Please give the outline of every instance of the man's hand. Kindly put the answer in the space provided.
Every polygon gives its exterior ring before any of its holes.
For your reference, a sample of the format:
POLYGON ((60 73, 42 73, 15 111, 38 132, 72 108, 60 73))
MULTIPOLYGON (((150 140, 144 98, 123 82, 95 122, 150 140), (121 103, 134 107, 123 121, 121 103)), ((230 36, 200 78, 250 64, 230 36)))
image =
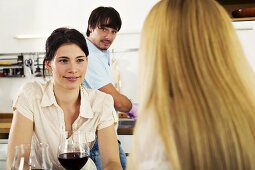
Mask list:
POLYGON ((138 109, 138 104, 136 103, 132 103, 132 107, 130 111, 128 112, 126 112, 126 114, 128 117, 129 118, 133 119, 137 119, 138 109))

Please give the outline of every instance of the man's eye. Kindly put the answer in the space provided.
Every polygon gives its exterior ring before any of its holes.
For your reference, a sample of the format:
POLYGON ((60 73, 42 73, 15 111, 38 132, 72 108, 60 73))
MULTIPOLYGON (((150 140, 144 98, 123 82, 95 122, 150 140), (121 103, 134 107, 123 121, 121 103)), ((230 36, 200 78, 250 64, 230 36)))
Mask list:
POLYGON ((79 63, 84 62, 84 59, 77 59, 78 64, 79 63))
POLYGON ((106 31, 107 29, 104 27, 100 27, 98 28, 102 31, 106 31))

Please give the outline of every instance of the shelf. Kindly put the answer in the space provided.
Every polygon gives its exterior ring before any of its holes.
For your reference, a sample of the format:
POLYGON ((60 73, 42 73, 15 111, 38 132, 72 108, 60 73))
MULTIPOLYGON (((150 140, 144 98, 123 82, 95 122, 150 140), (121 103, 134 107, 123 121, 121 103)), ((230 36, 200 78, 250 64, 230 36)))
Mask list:
POLYGON ((23 54, 19 53, 8 53, 10 54, 4 53, 0 53, 1 58, 0 59, 0 78, 16 78, 25 77, 24 72, 24 67, 23 62, 24 64, 24 58, 23 54))
POLYGON ((233 23, 234 22, 245 21, 254 21, 255 19, 255 17, 247 17, 243 18, 232 18, 233 23))
POLYGON ((24 78, 26 76, 24 75, 17 75, 19 76, 15 75, 13 76, 5 76, 1 77, 0 75, 0 78, 24 78))
POLYGON ((239 4, 247 4, 254 3, 254 0, 217 0, 218 2, 224 5, 239 4))
POLYGON ((5 56, 12 56, 25 55, 32 55, 41 54, 45 54, 45 52, 23 52, 19 53, 0 53, 0 57, 5 56))
POLYGON ((19 68, 23 68, 23 66, 21 65, 7 65, 3 66, 5 65, 0 65, 0 69, 6 69, 13 68, 11 69, 19 68))

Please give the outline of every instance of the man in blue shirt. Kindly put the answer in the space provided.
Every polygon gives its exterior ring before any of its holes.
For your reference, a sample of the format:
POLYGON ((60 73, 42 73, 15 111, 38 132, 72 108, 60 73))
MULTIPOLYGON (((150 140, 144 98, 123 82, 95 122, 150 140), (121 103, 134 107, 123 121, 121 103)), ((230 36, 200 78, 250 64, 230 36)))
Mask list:
MULTIPOLYGON (((137 109, 137 105, 133 104, 126 96, 122 94, 113 86, 113 82, 111 73, 110 62, 110 57, 108 49, 114 40, 117 34, 121 27, 122 22, 119 14, 114 8, 110 7, 98 7, 92 11, 88 21, 88 26, 86 34, 87 36, 87 43, 89 51, 87 72, 86 73, 84 84, 87 88, 97 89, 101 91, 111 95, 114 100, 114 106, 117 111, 125 112, 128 116, 132 118, 136 118, 137 109)), ((102 169, 102 165, 99 152, 98 151, 97 141, 91 151, 91 158, 95 163, 98 169, 102 169)), ((119 146, 120 158, 123 169, 127 168, 126 167, 126 157, 124 152, 119 141, 119 146)))

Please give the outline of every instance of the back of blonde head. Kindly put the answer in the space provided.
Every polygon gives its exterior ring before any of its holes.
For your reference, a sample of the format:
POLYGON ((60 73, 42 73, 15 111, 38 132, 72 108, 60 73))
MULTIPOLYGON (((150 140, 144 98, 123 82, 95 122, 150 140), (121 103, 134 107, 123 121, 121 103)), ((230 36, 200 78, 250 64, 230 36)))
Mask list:
MULTIPOLYGON (((158 133, 164 144, 166 156, 174 170, 179 169, 188 170, 226 170, 255 169, 255 95, 253 90, 255 86, 253 73, 244 56, 229 17, 222 7, 214 0, 161 0, 152 8, 145 21, 142 35, 140 61, 141 65, 140 110, 134 138, 138 139, 138 130, 143 124, 144 120, 150 117, 154 119, 158 133)), ((137 149, 134 145, 134 158, 137 149)))

